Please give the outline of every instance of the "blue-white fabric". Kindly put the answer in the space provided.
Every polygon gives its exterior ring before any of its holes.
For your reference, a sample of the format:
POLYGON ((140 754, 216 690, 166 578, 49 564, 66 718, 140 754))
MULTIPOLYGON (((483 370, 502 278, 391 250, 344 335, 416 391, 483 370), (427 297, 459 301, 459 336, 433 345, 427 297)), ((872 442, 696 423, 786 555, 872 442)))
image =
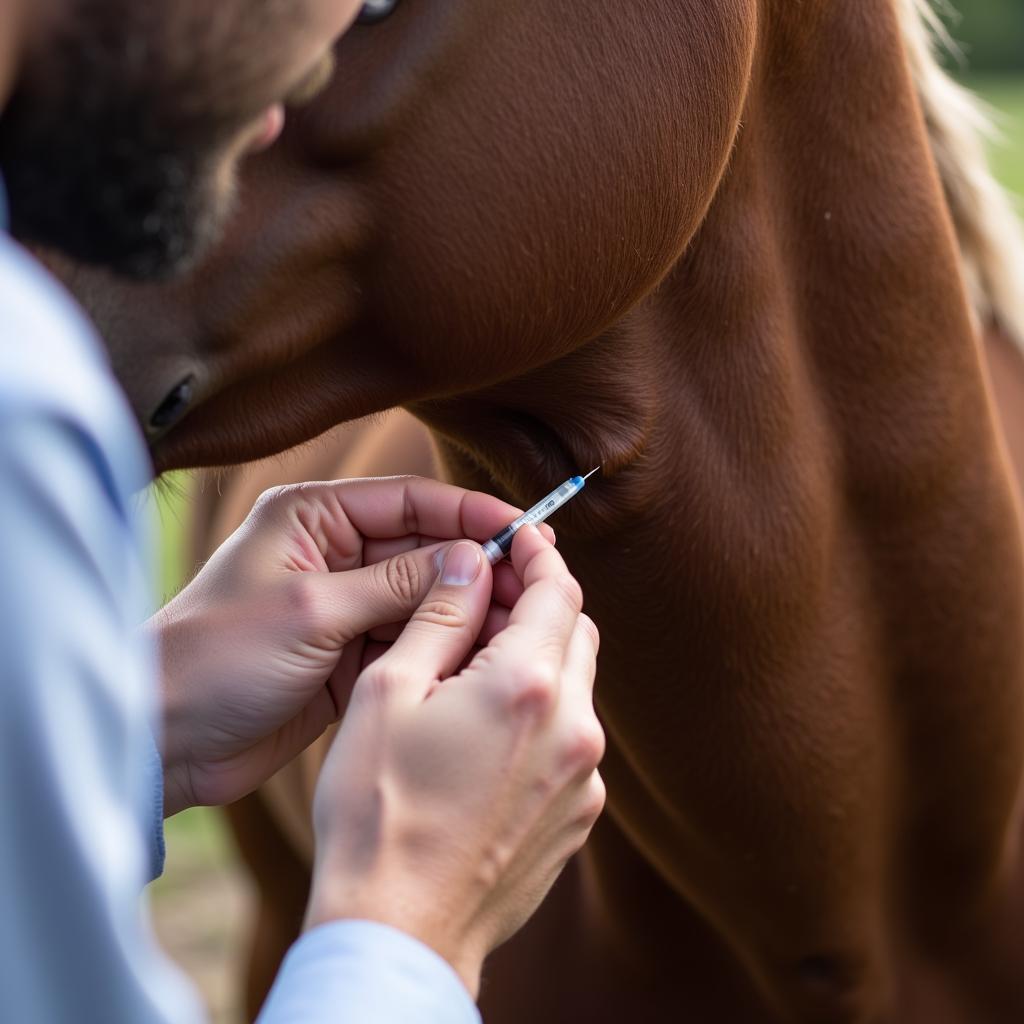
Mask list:
MULTIPOLYGON (((157 948, 143 887, 162 864, 162 771, 153 738, 157 729, 155 656, 136 627, 150 611, 152 545, 138 493, 150 481, 151 469, 142 436, 96 335, 72 299, 40 265, 0 230, 0 888, 0 1019, 25 1024, 194 1024, 206 1018, 193 986, 157 948)), ((379 924, 345 920, 314 929, 292 947, 260 1024, 347 1022, 366 1024, 480 1024, 478 1011, 450 965, 416 940, 379 924)))

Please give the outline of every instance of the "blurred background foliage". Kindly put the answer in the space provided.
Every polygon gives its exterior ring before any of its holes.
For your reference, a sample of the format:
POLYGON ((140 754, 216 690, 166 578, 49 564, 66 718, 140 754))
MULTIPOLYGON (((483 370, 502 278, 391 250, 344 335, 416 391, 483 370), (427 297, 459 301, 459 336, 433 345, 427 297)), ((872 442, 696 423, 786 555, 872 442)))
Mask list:
POLYGON ((949 0, 932 0, 944 15, 953 37, 962 49, 962 61, 950 63, 959 76, 982 95, 997 113, 996 125, 1003 137, 1002 143, 992 146, 993 166, 1006 186, 1019 196, 1024 197, 1024 0, 957 0, 950 6, 949 0))
POLYGON ((953 6, 958 13, 948 17, 953 36, 960 42, 970 67, 977 72, 1024 72, 1024 0, 957 0, 953 6))

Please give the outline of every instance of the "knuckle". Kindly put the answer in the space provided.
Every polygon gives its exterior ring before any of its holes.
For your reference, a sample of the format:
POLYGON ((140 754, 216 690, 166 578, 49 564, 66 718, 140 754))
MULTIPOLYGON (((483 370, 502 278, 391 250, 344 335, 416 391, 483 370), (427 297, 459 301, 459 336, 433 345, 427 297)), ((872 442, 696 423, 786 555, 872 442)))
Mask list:
POLYGON ((376 704, 383 704, 389 701, 400 685, 400 672, 383 658, 364 669, 357 679, 353 691, 353 699, 376 704))
POLYGON ((576 579, 567 572, 563 572, 554 577, 552 581, 562 599, 575 613, 579 614, 583 606, 583 594, 581 586, 576 579))
POLYGON ((570 846, 569 855, 574 854, 585 845, 596 823, 604 811, 606 804, 606 792, 605 785, 599 774, 595 771, 580 792, 577 800, 574 805, 571 819, 566 834, 570 846))
POLYGON ((545 663, 538 662, 520 670, 514 677, 510 689, 512 709, 518 713, 541 718, 546 716, 554 709, 559 683, 558 672, 545 663))
POLYGON ((604 731, 595 717, 591 716, 588 720, 576 726, 569 734, 563 745, 563 756, 567 768, 574 773, 592 773, 604 756, 606 741, 604 731))
POLYGON ((594 771, 587 785, 583 800, 581 812, 582 824, 589 829, 598 819, 603 812, 606 804, 607 793, 605 784, 599 773, 594 771))
POLYGON ((322 612, 323 604, 320 598, 320 589, 313 573, 301 572, 294 574, 288 582, 287 593, 288 605, 296 617, 303 622, 317 619, 322 612))
POLYGON ((257 499, 253 507, 254 512, 265 513, 285 500, 294 488, 289 485, 277 485, 264 490, 257 499))
POLYGON ((419 595, 422 584, 422 573, 416 559, 410 554, 402 553, 378 565, 377 571, 378 581, 385 590, 403 605, 411 605, 419 595))
POLYGON ((415 621, 428 625, 448 629, 460 629, 465 627, 468 621, 466 611, 454 602, 436 597, 430 597, 420 605, 414 617, 415 621))
POLYGON ((596 654, 599 650, 600 646, 600 632, 596 624, 592 618, 585 613, 581 613, 578 620, 580 627, 591 643, 596 654))
POLYGON ((339 641, 344 628, 326 592, 320 585, 323 581, 320 573, 304 572, 296 574, 289 582, 287 594, 292 620, 303 634, 323 639, 339 641))
POLYGON ((569 846, 568 855, 572 856, 585 846, 596 823, 603 812, 605 805, 605 793, 603 785, 598 779, 598 785, 592 790, 588 789, 577 806, 575 815, 566 834, 569 846))
POLYGON ((414 487, 418 485, 420 481, 418 477, 402 477, 403 523, 406 533, 411 535, 419 533, 419 519, 413 494, 414 487))

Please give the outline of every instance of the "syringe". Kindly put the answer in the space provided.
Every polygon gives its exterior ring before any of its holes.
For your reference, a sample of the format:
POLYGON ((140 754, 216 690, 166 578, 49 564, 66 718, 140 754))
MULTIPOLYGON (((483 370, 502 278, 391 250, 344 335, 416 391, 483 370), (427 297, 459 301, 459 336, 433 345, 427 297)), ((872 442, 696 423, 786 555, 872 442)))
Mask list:
POLYGON ((583 476, 573 476, 568 480, 482 545, 484 552, 491 565, 498 563, 509 554, 515 534, 524 526, 541 524, 582 490, 587 479, 599 470, 599 466, 583 476))

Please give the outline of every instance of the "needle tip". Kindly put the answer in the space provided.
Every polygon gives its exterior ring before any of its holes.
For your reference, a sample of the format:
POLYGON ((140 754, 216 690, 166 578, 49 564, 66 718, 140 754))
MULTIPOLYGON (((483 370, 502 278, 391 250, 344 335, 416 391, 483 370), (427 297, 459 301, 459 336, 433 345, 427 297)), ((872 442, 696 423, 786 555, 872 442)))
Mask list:
POLYGON ((599 465, 586 474, 583 478, 583 480, 586 480, 597 472, 602 467, 599 465))

